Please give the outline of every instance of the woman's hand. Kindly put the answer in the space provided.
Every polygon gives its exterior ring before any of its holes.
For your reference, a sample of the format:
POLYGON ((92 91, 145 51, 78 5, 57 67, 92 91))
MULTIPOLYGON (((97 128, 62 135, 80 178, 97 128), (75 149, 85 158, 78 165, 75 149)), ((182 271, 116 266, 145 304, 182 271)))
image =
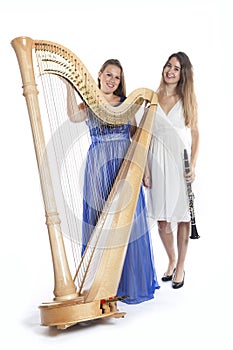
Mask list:
POLYGON ((187 183, 193 183, 193 182, 195 179, 195 171, 194 167, 190 164, 190 171, 187 173, 185 173, 185 179, 187 183))
POLYGON ((147 188, 151 188, 152 183, 151 179, 151 175, 148 163, 147 161, 145 168, 143 177, 142 181, 144 186, 147 188))
POLYGON ((143 178, 143 185, 147 188, 151 188, 151 177, 147 175, 148 176, 144 175, 143 178))
POLYGON ((148 167, 148 163, 145 168, 145 169, 143 177, 143 185, 147 188, 151 188, 151 176, 150 171, 148 167))

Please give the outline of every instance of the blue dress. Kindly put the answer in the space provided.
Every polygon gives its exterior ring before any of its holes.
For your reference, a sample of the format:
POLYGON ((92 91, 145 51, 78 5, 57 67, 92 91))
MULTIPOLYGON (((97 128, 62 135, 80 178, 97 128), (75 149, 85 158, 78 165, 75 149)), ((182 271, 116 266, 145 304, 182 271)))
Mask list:
MULTIPOLYGON (((87 158, 84 179, 83 208, 83 221, 82 234, 83 252, 87 244, 104 206, 124 158, 130 144, 130 124, 122 125, 118 127, 102 125, 91 115, 87 123, 92 141, 87 154, 87 158)), ((125 259, 121 278, 119 284, 117 296, 130 296, 123 300, 125 303, 132 304, 140 303, 153 298, 155 290, 159 288, 156 275, 150 234, 147 221, 144 193, 141 187, 133 224, 125 259)))

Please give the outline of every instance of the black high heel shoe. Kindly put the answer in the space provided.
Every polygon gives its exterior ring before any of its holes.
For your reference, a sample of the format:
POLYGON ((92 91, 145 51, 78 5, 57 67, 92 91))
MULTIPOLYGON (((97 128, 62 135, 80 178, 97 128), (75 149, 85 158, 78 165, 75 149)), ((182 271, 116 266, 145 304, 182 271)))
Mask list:
POLYGON ((184 285, 185 271, 183 273, 183 280, 180 282, 174 282, 173 280, 172 284, 172 288, 176 289, 180 288, 184 285))
POLYGON ((160 279, 164 282, 171 281, 175 272, 175 268, 174 267, 173 273, 170 275, 168 275, 164 274, 164 276, 160 279))

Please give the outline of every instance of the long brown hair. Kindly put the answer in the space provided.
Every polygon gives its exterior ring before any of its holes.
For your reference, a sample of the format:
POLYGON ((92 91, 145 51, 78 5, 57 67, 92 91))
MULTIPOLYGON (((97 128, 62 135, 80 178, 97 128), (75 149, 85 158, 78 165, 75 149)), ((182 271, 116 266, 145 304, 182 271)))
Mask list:
MULTIPOLYGON (((105 70, 108 65, 114 65, 120 68, 121 72, 120 81, 120 83, 117 89, 114 93, 116 95, 122 97, 126 97, 126 87, 124 73, 123 68, 119 60, 117 59, 108 59, 102 66, 100 70, 101 74, 105 70)), ((101 88, 100 84, 100 80, 98 77, 98 87, 101 88)))
POLYGON ((171 58, 175 57, 179 62, 181 66, 180 80, 177 85, 176 91, 182 101, 184 113, 185 125, 189 127, 195 127, 197 123, 197 105, 196 96, 194 90, 193 67, 188 56, 183 52, 177 52, 170 55, 162 70, 162 77, 158 91, 164 84, 163 77, 163 73, 165 68, 169 62, 171 58))

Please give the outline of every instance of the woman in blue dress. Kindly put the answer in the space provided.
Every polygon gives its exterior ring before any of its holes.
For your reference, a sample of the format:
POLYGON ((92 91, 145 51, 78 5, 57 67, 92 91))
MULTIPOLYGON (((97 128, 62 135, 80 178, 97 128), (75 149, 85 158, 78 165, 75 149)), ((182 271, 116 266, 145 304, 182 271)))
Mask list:
MULTIPOLYGON (((83 220, 82 235, 83 253, 104 206, 129 146, 133 135, 137 128, 135 118, 126 124, 119 126, 106 125, 95 117, 83 104, 77 105, 72 87, 67 84, 67 102, 69 118, 74 122, 86 121, 89 128, 91 143, 87 155, 86 165, 84 178, 83 201, 83 220)), ((130 296, 125 299, 123 299, 125 303, 132 304, 140 303, 153 298, 155 290, 159 288, 154 263, 150 234, 147 221, 145 202, 143 188, 141 187, 133 224, 122 273, 119 284, 117 296, 130 296)), ((124 101, 126 94, 125 83, 123 69, 119 61, 115 59, 110 59, 105 62, 98 73, 98 85, 107 100, 111 105, 115 106, 124 101)))

